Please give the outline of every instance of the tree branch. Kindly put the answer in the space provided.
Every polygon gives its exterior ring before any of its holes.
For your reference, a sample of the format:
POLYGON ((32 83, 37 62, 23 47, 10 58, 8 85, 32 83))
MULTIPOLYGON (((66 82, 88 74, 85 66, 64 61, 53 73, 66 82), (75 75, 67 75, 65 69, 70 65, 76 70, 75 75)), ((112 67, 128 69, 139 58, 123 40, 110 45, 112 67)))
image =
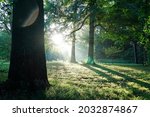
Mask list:
POLYGON ((78 25, 80 24, 80 26, 76 29, 72 31, 69 35, 70 35, 79 30, 82 28, 86 20, 89 16, 91 14, 87 14, 84 18, 78 25))

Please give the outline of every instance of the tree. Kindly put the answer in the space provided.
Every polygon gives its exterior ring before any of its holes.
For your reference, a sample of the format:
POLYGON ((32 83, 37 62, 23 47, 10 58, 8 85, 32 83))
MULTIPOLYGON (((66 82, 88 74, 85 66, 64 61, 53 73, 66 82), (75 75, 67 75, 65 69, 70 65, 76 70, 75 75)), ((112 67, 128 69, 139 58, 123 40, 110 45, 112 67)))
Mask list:
MULTIPOLYGON (((148 11, 149 11, 147 6, 149 5, 148 0, 142 0, 144 1, 138 0, 114 0, 113 5, 108 13, 109 13, 105 19, 105 21, 107 25, 105 25, 107 29, 108 33, 112 33, 114 36, 114 33, 117 37, 118 35, 117 40, 122 37, 122 41, 128 41, 128 43, 133 45, 134 61, 136 63, 141 63, 141 59, 143 61, 144 58, 146 58, 144 54, 146 52, 141 52, 143 47, 145 46, 144 44, 146 40, 146 38, 144 35, 143 31, 144 25, 146 21, 148 18, 148 11), (140 38, 143 37, 142 39, 140 38), (139 53, 140 52, 142 53, 139 53)), ((146 49, 145 50, 143 49, 145 51, 146 49)))
POLYGON ((71 35, 73 35, 72 43, 71 54, 71 60, 69 60, 73 63, 77 62, 76 61, 76 55, 75 57, 76 53, 75 55, 75 49, 76 45, 75 47, 76 40, 76 36, 75 32, 71 35))
POLYGON ((10 65, 8 79, 8 84, 13 87, 18 88, 22 87, 23 88, 35 89, 38 88, 45 88, 49 85, 47 77, 46 62, 45 58, 44 43, 44 15, 43 4, 43 0, 15 0, 13 4, 13 12, 12 33, 12 41, 11 52, 10 65))
POLYGON ((104 0, 84 0, 85 4, 87 4, 88 7, 87 12, 86 12, 89 19, 88 23, 89 25, 89 43, 88 54, 88 58, 87 63, 90 64, 95 64, 94 57, 94 53, 95 47, 94 48, 95 43, 94 45, 95 28, 98 26, 102 28, 103 30, 103 26, 101 24, 102 20, 105 15, 104 16, 105 12, 104 12, 105 10, 107 5, 109 5, 109 2, 108 2, 104 0))
POLYGON ((95 7, 95 2, 94 1, 90 1, 89 4, 89 9, 90 13, 89 20, 89 44, 88 55, 88 59, 87 63, 90 64, 94 64, 94 34, 95 26, 94 28, 95 22, 95 14, 94 13, 95 9, 94 11, 95 7))
POLYGON ((87 63, 90 64, 94 64, 94 33, 95 25, 94 27, 95 17, 95 1, 93 0, 87 1, 89 0, 80 1, 82 0, 72 1, 73 4, 72 5, 69 0, 68 3, 70 4, 69 8, 70 6, 69 12, 67 12, 68 15, 66 16, 67 18, 66 22, 67 21, 72 22, 73 26, 73 31, 71 32, 72 36, 73 34, 72 45, 71 62, 75 62, 76 61, 75 58, 75 48, 76 36, 76 32, 80 30, 85 25, 83 24, 88 23, 88 22, 86 22, 89 17, 89 19, 89 46, 88 55, 88 59, 87 63))
POLYGON ((66 23, 71 22, 72 26, 72 27, 71 31, 72 30, 70 34, 72 37, 72 41, 71 56, 71 60, 69 60, 73 63, 76 63, 76 50, 75 52, 76 48, 75 50, 76 46, 76 39, 77 41, 76 35, 77 31, 81 29, 79 28, 82 28, 82 25, 81 27, 82 24, 81 19, 82 21, 82 16, 84 12, 85 7, 82 2, 83 1, 78 0, 74 0, 74 1, 68 3, 69 5, 68 9, 67 10, 68 14, 67 19, 66 21, 68 22, 66 23), (81 21, 81 24, 80 23, 81 21))
POLYGON ((5 1, 1 1, 0 4, 0 11, 1 15, 0 20, 0 59, 7 60, 7 62, 10 58, 10 53, 11 37, 11 26, 12 14, 11 16, 12 10, 12 5, 11 0, 3 0, 5 1))

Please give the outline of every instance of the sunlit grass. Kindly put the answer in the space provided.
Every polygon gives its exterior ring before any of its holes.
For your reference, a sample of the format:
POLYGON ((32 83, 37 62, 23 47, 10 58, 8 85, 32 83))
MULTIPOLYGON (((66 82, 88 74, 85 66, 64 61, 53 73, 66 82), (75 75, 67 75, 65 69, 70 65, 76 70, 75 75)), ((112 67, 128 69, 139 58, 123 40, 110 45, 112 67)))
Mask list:
MULTIPOLYGON (((136 65, 128 64, 130 65, 116 64, 99 64, 91 66, 92 65, 80 64, 75 64, 71 63, 54 61, 55 62, 47 62, 47 65, 48 79, 51 85, 51 87, 44 92, 32 97, 29 98, 32 99, 96 99, 100 100, 107 99, 105 100, 113 99, 117 99, 122 100, 127 99, 131 100, 136 99, 136 100, 143 99, 150 99, 150 68, 140 65, 136 65)), ((6 80, 7 76, 7 72, 3 72, 2 68, 1 70, 0 75, 0 82, 6 80)), ((19 99, 28 99, 27 97, 23 97, 24 95, 20 96, 19 94, 19 99)))
POLYGON ((94 66, 76 64, 64 63, 59 63, 62 65, 58 66, 60 65, 55 66, 55 69, 51 69, 51 63, 48 63, 48 74, 49 80, 53 87, 48 90, 48 92, 52 92, 55 94, 53 98, 56 99, 58 95, 59 99, 68 99, 68 96, 70 97, 69 99, 150 99, 150 90, 149 92, 150 86, 149 88, 150 84, 149 78, 150 72, 144 70, 144 66, 140 65, 128 65, 124 66, 122 65, 102 64, 94 66), (62 90, 63 92, 65 88, 66 93, 64 93, 69 95, 67 96, 65 98, 64 94, 56 93, 62 90), (71 93, 67 93, 71 91, 73 92, 71 93), (62 94, 62 98, 60 98, 61 96, 62 94), (139 68, 141 69, 136 69, 139 68))

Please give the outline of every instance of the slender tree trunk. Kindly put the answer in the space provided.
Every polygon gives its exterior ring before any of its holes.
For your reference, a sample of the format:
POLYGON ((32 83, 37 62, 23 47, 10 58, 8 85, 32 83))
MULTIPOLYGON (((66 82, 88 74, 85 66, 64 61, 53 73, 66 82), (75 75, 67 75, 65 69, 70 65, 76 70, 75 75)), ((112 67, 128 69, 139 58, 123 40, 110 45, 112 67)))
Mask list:
POLYGON ((143 65, 147 65, 148 59, 147 55, 147 51, 144 47, 143 52, 143 65))
MULTIPOLYGON (((76 59, 75 50, 76 36, 76 32, 74 32, 73 35, 72 44, 71 57, 71 61, 69 62, 76 63, 76 59)), ((73 22, 73 30, 77 29, 76 28, 76 23, 78 18, 76 17, 78 16, 77 13, 78 5, 78 1, 74 1, 75 3, 74 10, 74 14, 73 19, 74 17, 73 22)))
POLYGON ((90 19, 89 30, 89 44, 88 55, 88 59, 87 63, 90 64, 95 64, 94 61, 94 25, 95 17, 93 9, 94 9, 94 3, 92 3, 94 2, 90 3, 90 15, 89 19, 90 17, 89 21, 90 19))
POLYGON ((71 57, 71 61, 72 63, 76 63, 75 50, 75 45, 76 37, 75 33, 73 33, 72 46, 71 57))
POLYGON ((138 63, 138 55, 137 46, 137 42, 133 42, 134 54, 134 61, 137 65, 138 63))
POLYGON ((45 55, 44 42, 44 17, 43 4, 43 0, 18 0, 14 1, 13 17, 12 32, 12 40, 11 55, 9 73, 8 77, 8 81, 9 85, 15 88, 31 88, 29 89, 45 88, 49 85, 47 76, 46 63, 45 55))

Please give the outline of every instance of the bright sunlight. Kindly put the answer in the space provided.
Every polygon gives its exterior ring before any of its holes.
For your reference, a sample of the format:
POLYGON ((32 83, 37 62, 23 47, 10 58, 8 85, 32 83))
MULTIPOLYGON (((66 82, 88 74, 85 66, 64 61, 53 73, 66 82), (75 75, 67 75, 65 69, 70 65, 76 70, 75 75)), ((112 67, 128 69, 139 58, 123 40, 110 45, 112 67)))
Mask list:
POLYGON ((65 36, 63 34, 59 33, 54 33, 51 38, 52 42, 54 43, 55 47, 57 50, 58 51, 62 54, 65 58, 70 56, 71 50, 71 45, 66 41, 65 40, 65 36))

